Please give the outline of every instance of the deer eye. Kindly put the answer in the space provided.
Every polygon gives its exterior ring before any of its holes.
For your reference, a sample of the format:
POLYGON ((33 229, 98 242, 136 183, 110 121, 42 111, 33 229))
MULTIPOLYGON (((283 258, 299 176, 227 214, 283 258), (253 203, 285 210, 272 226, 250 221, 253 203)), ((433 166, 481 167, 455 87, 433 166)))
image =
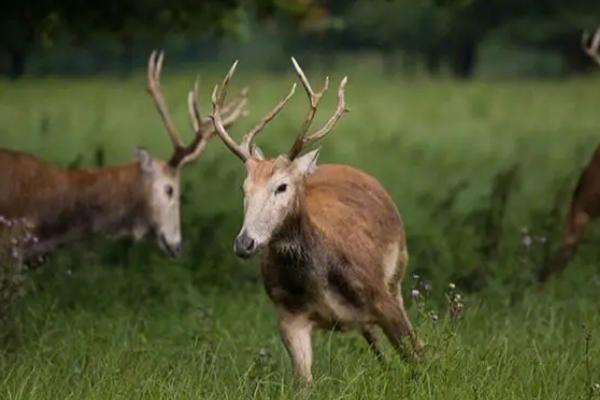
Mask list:
POLYGON ((281 184, 276 188, 275 193, 276 194, 282 193, 286 191, 287 189, 287 185, 288 184, 285 183, 281 184))
POLYGON ((174 190, 173 186, 169 185, 168 184, 165 188, 165 192, 168 197, 168 198, 172 198, 173 194, 174 194, 174 190))

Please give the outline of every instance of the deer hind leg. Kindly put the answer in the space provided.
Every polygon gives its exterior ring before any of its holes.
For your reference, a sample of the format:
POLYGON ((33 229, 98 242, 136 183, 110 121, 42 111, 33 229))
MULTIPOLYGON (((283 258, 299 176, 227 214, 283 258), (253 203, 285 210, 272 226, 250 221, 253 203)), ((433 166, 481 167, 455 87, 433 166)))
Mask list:
POLYGON ((407 314, 404 308, 403 301, 398 302, 396 298, 387 293, 374 303, 374 310, 378 325, 380 326, 392 344, 401 356, 408 358, 409 355, 403 341, 404 338, 409 338, 417 355, 422 351, 423 345, 416 335, 413 329, 407 314))
POLYGON ((312 381, 312 374, 311 370, 312 360, 311 334, 312 330, 312 324, 304 314, 293 314, 283 311, 279 314, 279 328, 283 343, 290 356, 295 376, 309 385, 312 381))
POLYGON ((363 337, 366 341, 370 349, 373 353, 379 362, 383 363, 385 361, 383 353, 380 346, 380 342, 378 333, 374 325, 366 325, 361 328, 361 332, 363 337))
POLYGON ((580 240, 590 220, 589 214, 577 207, 573 207, 569 213, 562 240, 561 247, 551 261, 542 270, 539 275, 539 282, 546 282, 552 275, 560 273, 566 269, 568 263, 575 254, 580 240))
POLYGON ((398 305, 401 324, 406 327, 404 330, 409 332, 407 336, 409 336, 414 349, 417 354, 421 353, 424 347, 423 343, 416 334, 409 319, 404 305, 404 301, 402 295, 401 285, 409 260, 409 256, 404 243, 400 245, 401 251, 400 251, 396 260, 396 268, 395 273, 392 278, 388 283, 389 292, 398 305))

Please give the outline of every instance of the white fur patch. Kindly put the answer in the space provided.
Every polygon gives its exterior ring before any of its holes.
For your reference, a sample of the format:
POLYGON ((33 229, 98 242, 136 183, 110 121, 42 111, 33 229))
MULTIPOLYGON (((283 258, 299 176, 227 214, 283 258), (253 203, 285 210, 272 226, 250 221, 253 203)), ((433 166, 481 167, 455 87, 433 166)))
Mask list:
MULTIPOLYGON (((396 273, 398 269, 398 260, 400 253, 399 244, 396 242, 394 242, 389 245, 387 250, 384 252, 382 260, 382 266, 384 274, 384 280, 387 285, 396 273)), ((404 253, 407 250, 403 249, 404 253)))

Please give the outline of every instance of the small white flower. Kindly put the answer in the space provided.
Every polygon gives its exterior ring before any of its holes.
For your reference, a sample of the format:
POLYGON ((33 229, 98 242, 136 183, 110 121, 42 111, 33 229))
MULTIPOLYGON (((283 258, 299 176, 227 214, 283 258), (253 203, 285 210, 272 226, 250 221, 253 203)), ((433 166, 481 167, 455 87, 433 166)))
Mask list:
POLYGON ((533 241, 531 237, 532 236, 527 235, 523 237, 522 241, 522 245, 527 248, 531 246, 533 241))
POLYGON ((419 296, 420 296, 420 294, 419 290, 415 289, 414 288, 411 292, 411 297, 416 298, 419 296))
POLYGON ((269 354, 268 350, 264 348, 260 348, 258 352, 258 355, 263 358, 268 356, 269 354))
POLYGON ((592 386, 592 390, 596 392, 599 392, 600 394, 600 383, 593 383, 592 386))
POLYGON ((455 284, 451 282, 448 286, 450 290, 454 290, 456 287, 456 285, 455 284))

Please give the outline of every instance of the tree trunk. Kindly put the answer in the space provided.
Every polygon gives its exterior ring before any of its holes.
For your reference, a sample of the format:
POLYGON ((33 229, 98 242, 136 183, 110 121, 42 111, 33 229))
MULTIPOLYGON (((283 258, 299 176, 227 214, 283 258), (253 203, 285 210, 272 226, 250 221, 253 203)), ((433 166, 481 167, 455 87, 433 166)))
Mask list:
POLYGON ((8 75, 10 79, 16 79, 20 77, 24 74, 25 70, 26 62, 26 52, 22 49, 13 49, 9 51, 9 58, 8 75))
POLYGON ((438 75, 440 70, 441 64, 441 52, 436 49, 427 49, 424 53, 425 65, 427 70, 430 75, 438 75))
POLYGON ((467 40, 461 41, 454 49, 451 55, 451 68, 454 75, 459 78, 464 79, 472 78, 477 60, 478 45, 476 41, 468 38, 467 40))

